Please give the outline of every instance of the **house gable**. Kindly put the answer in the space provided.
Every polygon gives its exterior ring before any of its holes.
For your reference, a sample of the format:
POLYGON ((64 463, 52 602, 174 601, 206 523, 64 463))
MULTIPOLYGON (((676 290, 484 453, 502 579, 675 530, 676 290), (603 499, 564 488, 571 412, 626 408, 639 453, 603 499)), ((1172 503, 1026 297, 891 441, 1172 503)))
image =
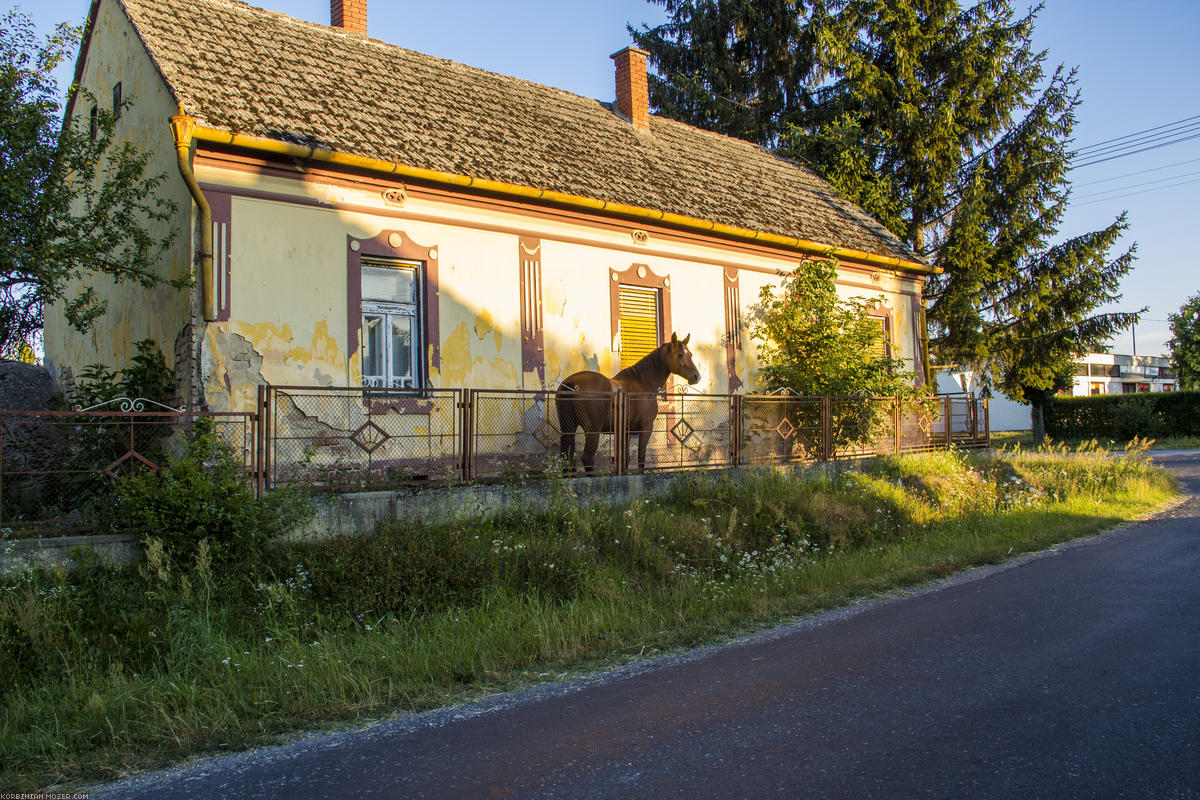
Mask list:
MULTIPOLYGON (((177 218, 165 223, 150 223, 146 230, 158 240, 174 232, 175 240, 158 268, 165 279, 189 275, 192 262, 192 243, 190 234, 191 198, 179 174, 171 133, 165 121, 176 108, 173 96, 118 0, 97 0, 92 4, 74 79, 82 91, 73 93, 66 108, 70 119, 86 122, 94 105, 111 111, 118 94, 125 104, 116 123, 117 142, 128 142, 149 155, 147 175, 165 174, 159 193, 176 204, 177 218)), ((172 366, 180 355, 186 361, 193 347, 190 338, 190 291, 164 286, 146 289, 128 282, 116 285, 111 279, 86 276, 68 291, 73 292, 90 285, 109 306, 90 333, 80 334, 68 325, 58 305, 46 310, 45 360, 55 378, 62 378, 64 369, 75 371, 96 362, 118 370, 129 365, 137 340, 152 339, 172 366)), ((181 400, 189 395, 188 369, 180 363, 181 400)))

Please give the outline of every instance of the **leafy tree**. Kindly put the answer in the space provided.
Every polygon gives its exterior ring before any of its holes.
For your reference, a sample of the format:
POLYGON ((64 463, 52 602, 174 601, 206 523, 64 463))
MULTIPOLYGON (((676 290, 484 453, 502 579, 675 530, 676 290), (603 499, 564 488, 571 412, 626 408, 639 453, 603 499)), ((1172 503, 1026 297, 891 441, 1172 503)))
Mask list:
MULTIPOLYGON (((724 8, 741 9, 742 2, 677 2, 663 3, 672 17, 666 25, 642 31, 640 40, 667 82, 689 76, 690 86, 715 85, 729 59, 703 64, 714 48, 696 47, 698 32, 724 30, 733 43, 763 42, 767 50, 810 47, 810 54, 738 63, 743 72, 766 71, 765 77, 738 73, 744 86, 767 86, 802 74, 809 86, 789 93, 792 105, 755 105, 772 120, 759 128, 776 133, 780 153, 810 163, 845 196, 875 215, 922 257, 946 270, 926 283, 933 351, 940 362, 972 365, 1017 399, 1034 400, 1054 391, 1070 358, 1094 347, 1138 318, 1135 313, 1096 314, 1096 309, 1121 297, 1114 288, 1133 265, 1133 248, 1111 258, 1108 253, 1127 225, 1121 216, 1108 227, 1055 244, 1069 192, 1070 139, 1079 100, 1076 74, 1060 66, 1047 73, 1045 52, 1033 50, 1032 36, 1038 8, 1018 16, 1006 0, 984 0, 961 7, 958 0, 837 0, 791 5, 798 19, 785 41, 773 26, 750 14, 721 15, 724 8), (803 73, 774 65, 806 65, 803 73), (681 49, 693 54, 690 63, 676 52, 681 49)), ((659 104, 659 111, 679 117, 686 103, 659 104)), ((651 98, 675 99, 662 89, 651 98)))
POLYGON ((1200 389, 1200 292, 1188 299, 1181 307, 1178 313, 1169 313, 1168 318, 1173 337, 1167 342, 1171 350, 1171 359, 1178 378, 1178 388, 1191 390, 1200 389))
POLYGON ((805 260, 784 281, 778 292, 766 285, 750 314, 751 336, 758 341, 759 379, 768 390, 786 389, 802 396, 832 395, 847 398, 860 398, 862 402, 840 401, 834 411, 835 448, 851 447, 874 440, 892 409, 867 399, 885 397, 913 400, 928 394, 915 386, 915 374, 904 371, 905 361, 889 357, 881 339, 881 328, 868 314, 883 297, 841 299, 836 292, 836 262, 832 260, 805 260))
POLYGON ((164 277, 155 267, 173 238, 156 239, 145 228, 146 223, 169 221, 177 207, 157 193, 166 176, 147 177, 148 155, 116 137, 113 112, 99 108, 88 94, 76 86, 76 104, 98 108, 89 118, 64 121, 52 70, 76 47, 80 31, 61 23, 45 41, 39 41, 29 17, 10 10, 0 23, 0 243, 0 351, 15 352, 40 336, 46 304, 62 303, 67 322, 81 332, 91 328, 107 307, 91 286, 75 293, 74 282, 89 275, 101 275, 118 282, 132 281, 146 288, 164 283, 186 287, 191 279, 164 277))

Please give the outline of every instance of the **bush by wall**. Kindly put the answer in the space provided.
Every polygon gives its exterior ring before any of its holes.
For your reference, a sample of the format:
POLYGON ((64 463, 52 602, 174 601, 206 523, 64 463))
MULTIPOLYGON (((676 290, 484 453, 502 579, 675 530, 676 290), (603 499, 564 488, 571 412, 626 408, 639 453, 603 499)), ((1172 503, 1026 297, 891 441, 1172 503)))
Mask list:
POLYGON ((1054 398, 1046 407, 1045 416, 1046 434, 1056 439, 1097 438, 1129 439, 1134 436, 1163 438, 1200 436, 1200 392, 1167 392, 1099 396, 1054 398))

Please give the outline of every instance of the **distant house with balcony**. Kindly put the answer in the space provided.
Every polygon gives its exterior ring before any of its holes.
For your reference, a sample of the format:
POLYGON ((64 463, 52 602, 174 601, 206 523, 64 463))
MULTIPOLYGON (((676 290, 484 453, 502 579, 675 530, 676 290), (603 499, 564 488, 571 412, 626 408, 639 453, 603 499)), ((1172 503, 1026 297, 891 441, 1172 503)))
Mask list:
POLYGON ((1177 377, 1168 358, 1160 356, 1143 356, 1103 353, 1089 353, 1075 361, 1075 375, 1071 395, 1078 396, 1171 391, 1177 389, 1177 377))

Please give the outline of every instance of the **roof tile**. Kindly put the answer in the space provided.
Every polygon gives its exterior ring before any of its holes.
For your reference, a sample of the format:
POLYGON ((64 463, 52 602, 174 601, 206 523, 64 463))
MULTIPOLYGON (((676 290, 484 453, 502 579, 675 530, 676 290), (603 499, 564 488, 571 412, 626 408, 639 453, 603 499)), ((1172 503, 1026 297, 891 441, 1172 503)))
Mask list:
POLYGON ((191 0, 181 4, 158 0, 120 0, 178 100, 203 124, 231 131, 306 144, 412 166, 598 199, 915 261, 910 250, 875 220, 839 196, 813 172, 752 144, 654 116, 649 134, 639 133, 603 103, 554 88, 482 70, 229 0, 191 0))

